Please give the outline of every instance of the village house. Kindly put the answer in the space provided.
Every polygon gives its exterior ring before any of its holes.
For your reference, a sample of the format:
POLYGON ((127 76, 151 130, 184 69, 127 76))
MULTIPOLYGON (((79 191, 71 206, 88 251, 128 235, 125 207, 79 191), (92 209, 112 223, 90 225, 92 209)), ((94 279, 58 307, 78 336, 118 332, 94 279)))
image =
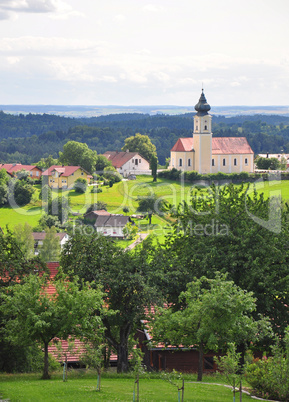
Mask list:
POLYGON ((196 171, 201 174, 205 174, 221 172, 226 173, 254 172, 254 154, 245 137, 212 137, 212 116, 207 113, 211 108, 207 102, 203 90, 201 96, 195 107, 197 112, 194 118, 194 126, 193 137, 183 138, 179 139, 171 150, 169 170, 174 168, 184 171, 196 171))
POLYGON ((75 182, 78 178, 83 178, 89 181, 91 176, 80 166, 63 166, 53 165, 46 170, 42 173, 43 179, 43 184, 48 184, 52 188, 65 189, 73 187, 75 182))
POLYGON ((124 236, 123 230, 129 222, 134 223, 129 216, 125 216, 121 214, 111 214, 104 210, 97 210, 90 212, 84 216, 85 221, 91 223, 94 227, 97 232, 105 236, 107 236, 119 238, 123 238, 124 236))
POLYGON ((0 164, 0 169, 5 169, 8 174, 12 176, 17 173, 17 172, 22 171, 28 172, 30 177, 33 179, 40 179, 40 178, 42 174, 42 170, 36 166, 34 165, 25 165, 14 163, 12 164, 0 164))
POLYGON ((103 155, 111 162, 113 166, 123 177, 127 177, 130 175, 151 174, 149 163, 146 159, 141 156, 138 152, 130 152, 107 151, 103 155))
MULTIPOLYGON (((45 240, 46 235, 45 231, 41 232, 32 232, 32 233, 34 240, 34 254, 37 255, 39 254, 39 249, 42 247, 43 243, 44 238, 45 240)), ((59 240, 61 249, 62 249, 69 238, 68 234, 64 232, 60 232, 62 233, 56 233, 56 236, 59 240)))

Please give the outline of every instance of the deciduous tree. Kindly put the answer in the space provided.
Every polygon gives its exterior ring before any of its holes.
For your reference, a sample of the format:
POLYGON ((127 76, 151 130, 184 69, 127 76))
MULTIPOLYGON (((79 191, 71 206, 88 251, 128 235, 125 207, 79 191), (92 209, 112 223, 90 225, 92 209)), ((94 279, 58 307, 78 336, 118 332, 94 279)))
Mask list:
POLYGON ((121 147, 122 151, 138 152, 142 156, 148 161, 152 160, 151 159, 152 155, 156 155, 156 148, 155 146, 147 135, 143 135, 139 133, 136 133, 135 136, 132 136, 125 139, 125 144, 122 148, 121 147))

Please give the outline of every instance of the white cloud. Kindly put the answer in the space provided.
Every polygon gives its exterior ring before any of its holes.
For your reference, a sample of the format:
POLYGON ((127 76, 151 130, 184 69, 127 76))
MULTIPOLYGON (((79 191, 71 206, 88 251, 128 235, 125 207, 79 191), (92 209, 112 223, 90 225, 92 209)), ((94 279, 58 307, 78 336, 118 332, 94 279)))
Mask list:
POLYGON ((70 5, 62 0, 0 0, 0 19, 7 19, 12 18, 15 14, 24 13, 46 13, 53 14, 57 18, 66 18, 72 15, 82 15, 81 13, 74 11, 70 5))
POLYGON ((156 13, 157 12, 159 12, 163 10, 163 7, 152 4, 148 4, 143 7, 143 9, 144 11, 156 13))

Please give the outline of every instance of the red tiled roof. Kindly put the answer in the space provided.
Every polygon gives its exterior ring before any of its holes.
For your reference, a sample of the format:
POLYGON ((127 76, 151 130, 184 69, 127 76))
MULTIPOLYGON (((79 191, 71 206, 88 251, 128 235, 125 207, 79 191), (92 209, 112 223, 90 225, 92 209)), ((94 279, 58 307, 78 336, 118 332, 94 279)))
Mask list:
POLYGON ((17 172, 21 170, 23 170, 30 171, 34 169, 38 169, 41 173, 41 169, 34 165, 30 165, 14 164, 2 164, 1 166, 0 164, 0 169, 4 168, 7 172, 11 173, 12 172, 17 172))
POLYGON ((213 155, 220 154, 253 154, 253 152, 246 138, 244 137, 213 137, 212 140, 212 153, 213 155))
POLYGON ((189 137, 187 138, 179 138, 175 145, 174 146, 171 150, 171 152, 188 152, 193 150, 193 137, 189 137))
MULTIPOLYGON (((124 152, 112 151, 108 151, 103 154, 103 156, 104 156, 110 161, 115 168, 119 168, 121 167, 127 162, 131 159, 135 157, 136 155, 140 155, 141 156, 138 152, 124 152)), ((141 157, 144 159, 146 158, 141 157)))
POLYGON ((71 175, 76 171, 81 168, 84 172, 85 171, 82 167, 78 166, 65 166, 53 165, 43 172, 42 175, 46 176, 50 176, 54 170, 58 171, 59 172, 61 176, 63 176, 67 177, 71 175))

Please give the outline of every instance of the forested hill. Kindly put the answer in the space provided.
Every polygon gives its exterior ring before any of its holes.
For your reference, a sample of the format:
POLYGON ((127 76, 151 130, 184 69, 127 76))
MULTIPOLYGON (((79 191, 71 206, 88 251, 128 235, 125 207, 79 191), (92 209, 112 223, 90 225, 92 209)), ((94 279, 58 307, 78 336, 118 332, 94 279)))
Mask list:
MULTIPOLYGON (((0 162, 35 163, 50 154, 57 158, 59 152, 67 141, 72 140, 87 143, 90 148, 95 149, 99 154, 109 150, 120 150, 124 144, 124 140, 137 132, 148 135, 156 146, 160 164, 164 164, 166 158, 170 155, 170 150, 178 138, 191 136, 193 131, 193 120, 194 112, 181 115, 154 115, 135 113, 116 114, 89 118, 71 118, 45 114, 12 115, 0 112, 0 162)), ((283 151, 289 153, 289 117, 274 115, 258 115, 246 116, 242 115, 227 118, 223 116, 213 116, 213 136, 246 136, 255 153, 277 153, 283 151)))

